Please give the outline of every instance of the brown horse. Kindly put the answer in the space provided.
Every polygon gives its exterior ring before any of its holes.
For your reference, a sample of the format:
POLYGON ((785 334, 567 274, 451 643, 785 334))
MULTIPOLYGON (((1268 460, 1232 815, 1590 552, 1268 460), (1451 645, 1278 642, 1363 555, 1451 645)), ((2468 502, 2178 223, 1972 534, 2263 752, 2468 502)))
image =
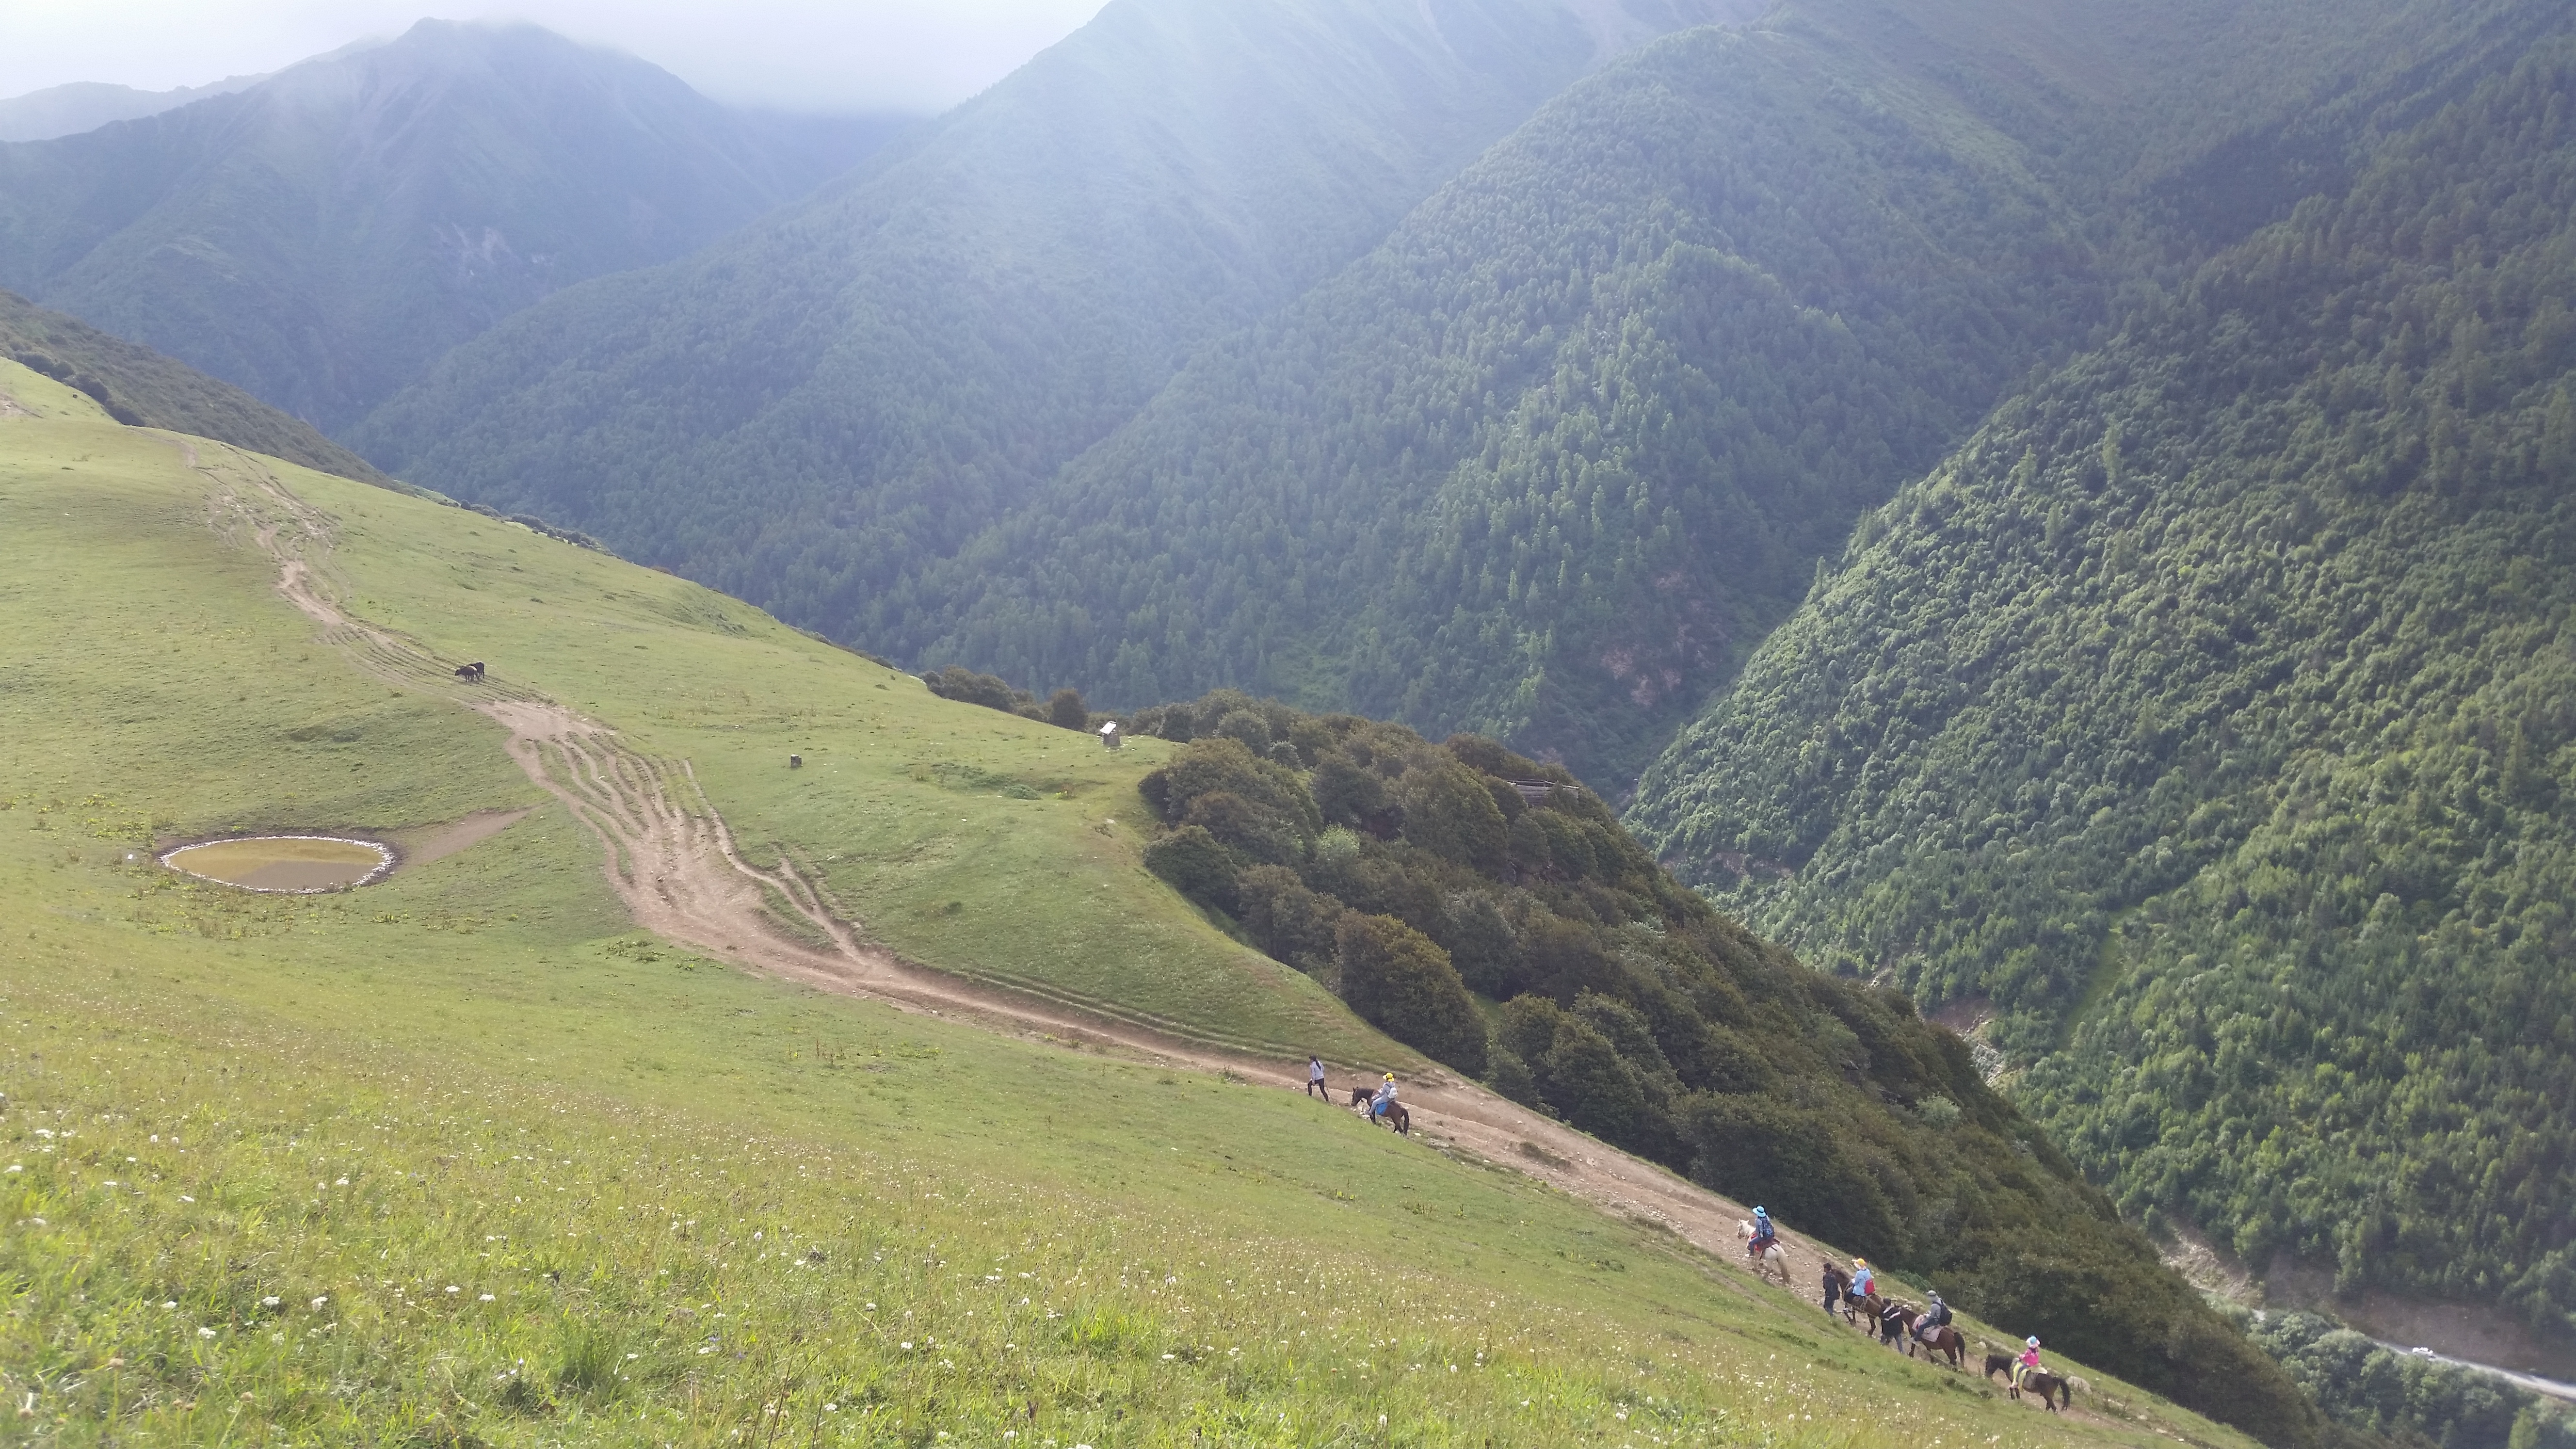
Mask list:
POLYGON ((1941 1325, 1924 1334, 1909 1334, 1906 1352, 1909 1357, 1913 1357, 1915 1345, 1922 1344, 1927 1359, 1936 1354, 1946 1355, 1952 1368, 1959 1369, 1964 1367, 1965 1343, 1963 1335, 1952 1325, 1941 1325))
POLYGON ((1990 1379, 1999 1373, 2003 1374, 2008 1386, 2015 1360, 2011 1354, 1992 1350, 1988 1348, 1985 1353, 1983 1375, 1990 1379))
MULTIPOLYGON (((1384 1121, 1401 1135, 1409 1135, 1409 1111, 1399 1102, 1390 1102, 1382 1116, 1384 1121)), ((1372 1103, 1374 1092, 1367 1085, 1351 1089, 1350 1107, 1354 1110, 1366 1111, 1372 1103)), ((1380 1114, 1371 1113, 1371 1120, 1378 1120, 1380 1114)))

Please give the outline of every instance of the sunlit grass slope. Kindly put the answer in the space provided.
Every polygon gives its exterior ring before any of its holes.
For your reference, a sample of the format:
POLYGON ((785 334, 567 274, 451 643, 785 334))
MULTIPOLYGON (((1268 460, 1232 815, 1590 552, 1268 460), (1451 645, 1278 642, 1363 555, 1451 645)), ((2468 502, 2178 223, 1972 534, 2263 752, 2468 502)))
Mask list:
MULTIPOLYGON (((338 521, 335 565, 356 611, 602 718, 646 752, 685 757, 745 848, 757 857, 791 851, 879 941, 929 965, 999 980, 1212 1041, 1356 1063, 1413 1059, 1355 1021, 1312 980, 1227 939, 1137 864, 1146 809, 1132 787, 1168 747, 1148 740, 1113 755, 1084 735, 936 699, 916 679, 828 647, 699 587, 477 515, 298 470, 291 486, 338 521)), ((213 736, 174 739, 153 709, 137 711, 126 802, 178 834, 245 825, 398 826, 542 799, 492 747, 498 731, 451 708, 337 676, 329 688, 302 692, 297 719, 244 747, 247 794, 226 805, 153 793, 176 765, 191 769, 228 747, 213 736), (466 753, 432 797, 401 788, 351 793, 373 771, 428 765, 430 750, 466 753)), ((175 691, 181 674, 329 662, 260 591, 269 567, 251 552, 222 550, 200 525, 205 509, 172 444, 106 425, 65 434, 100 522, 136 511, 163 516, 155 538, 122 540, 139 575, 199 567, 164 550, 195 554, 236 584, 237 606, 267 621, 255 655, 221 657, 174 638, 163 684, 104 677, 74 661, 55 690, 175 691), (139 479, 110 487, 96 470, 112 466, 139 479)), ((263 628, 192 600, 183 615, 200 642, 216 631, 263 628)), ((76 769, 58 787, 92 793, 106 781, 76 769)), ((53 597, 48 612, 125 605, 53 597)))
MULTIPOLYGON (((740 975, 629 931, 585 832, 525 783, 482 718, 353 672, 272 594, 270 565, 209 531, 206 486, 170 440, 90 421, 0 418, 0 638, 0 1225, 0 1440, 53 1443, 1201 1445, 1880 1443, 2152 1442, 2148 1423, 2061 1424, 1829 1329, 1790 1295, 1754 1288, 1674 1240, 1278 1090, 1035 1046, 740 975), (386 827, 523 804, 542 807, 494 838, 347 895, 259 896, 187 881, 149 863, 154 837, 243 826, 386 827)), ((1110 990, 1122 899, 1146 919, 1136 939, 1192 942, 1204 928, 1135 884, 1120 812, 1141 762, 1081 754, 1078 740, 970 712, 694 589, 465 515, 289 472, 282 477, 343 521, 340 561, 364 609, 593 710, 652 748, 688 754, 748 841, 771 834, 832 863, 835 887, 911 950, 955 961, 1081 930, 1110 990), (971 787, 963 768, 1047 785, 1035 801, 971 787)), ((2205 1444, 2236 1440, 2105 1384, 2083 1407, 2136 1412, 2205 1444)), ((1223 968, 1222 941, 1163 959, 1223 968)))

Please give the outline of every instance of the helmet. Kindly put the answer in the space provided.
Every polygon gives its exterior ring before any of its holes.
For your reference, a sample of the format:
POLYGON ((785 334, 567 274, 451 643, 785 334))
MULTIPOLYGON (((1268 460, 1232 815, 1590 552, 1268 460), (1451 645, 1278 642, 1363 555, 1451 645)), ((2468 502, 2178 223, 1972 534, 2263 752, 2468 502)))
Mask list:
POLYGON ((2040 1340, 2035 1336, 2031 1336, 2026 1339, 2026 1346, 2032 1349, 2036 1349, 2040 1347, 2040 1340))

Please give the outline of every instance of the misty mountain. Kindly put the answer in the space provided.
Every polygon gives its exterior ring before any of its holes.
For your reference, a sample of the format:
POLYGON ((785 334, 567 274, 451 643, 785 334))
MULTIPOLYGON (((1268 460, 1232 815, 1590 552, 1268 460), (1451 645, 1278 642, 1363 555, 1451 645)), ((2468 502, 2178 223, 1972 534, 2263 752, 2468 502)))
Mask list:
POLYGON ((330 429, 353 420, 455 344, 571 282, 680 256, 846 169, 892 128, 892 121, 826 121, 745 114, 708 101, 659 68, 535 29, 423 22, 396 41, 309 61, 243 91, 58 140, 0 146, 0 285, 186 361, 330 429))
MULTIPOLYGON (((816 196, 678 264, 574 288, 471 343, 348 436, 380 465, 462 497, 570 522, 637 558, 678 569, 807 622, 850 628, 858 608, 923 558, 951 554, 1156 394, 1196 350, 1286 303, 1368 250, 1413 206, 1590 66, 1652 32, 1621 9, 1553 0, 1253 0, 1235 5, 1127 0, 974 99, 816 196)), ((1668 23, 1728 13, 1698 4, 1668 23)))
POLYGON ((142 118, 197 101, 243 90, 267 78, 263 75, 231 77, 203 85, 156 92, 102 82, 72 82, 0 100, 0 142, 33 141, 83 133, 115 121, 142 118))

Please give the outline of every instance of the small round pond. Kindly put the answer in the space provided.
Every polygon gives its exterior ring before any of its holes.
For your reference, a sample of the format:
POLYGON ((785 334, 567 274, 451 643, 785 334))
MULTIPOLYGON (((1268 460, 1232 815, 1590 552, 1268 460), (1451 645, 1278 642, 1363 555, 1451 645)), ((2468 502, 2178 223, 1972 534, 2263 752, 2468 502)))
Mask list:
POLYGON ((275 892, 312 893, 368 884, 390 871, 396 861, 391 848, 374 842, 323 836, 268 836, 220 840, 176 848, 160 856, 162 863, 181 872, 251 890, 275 892))

